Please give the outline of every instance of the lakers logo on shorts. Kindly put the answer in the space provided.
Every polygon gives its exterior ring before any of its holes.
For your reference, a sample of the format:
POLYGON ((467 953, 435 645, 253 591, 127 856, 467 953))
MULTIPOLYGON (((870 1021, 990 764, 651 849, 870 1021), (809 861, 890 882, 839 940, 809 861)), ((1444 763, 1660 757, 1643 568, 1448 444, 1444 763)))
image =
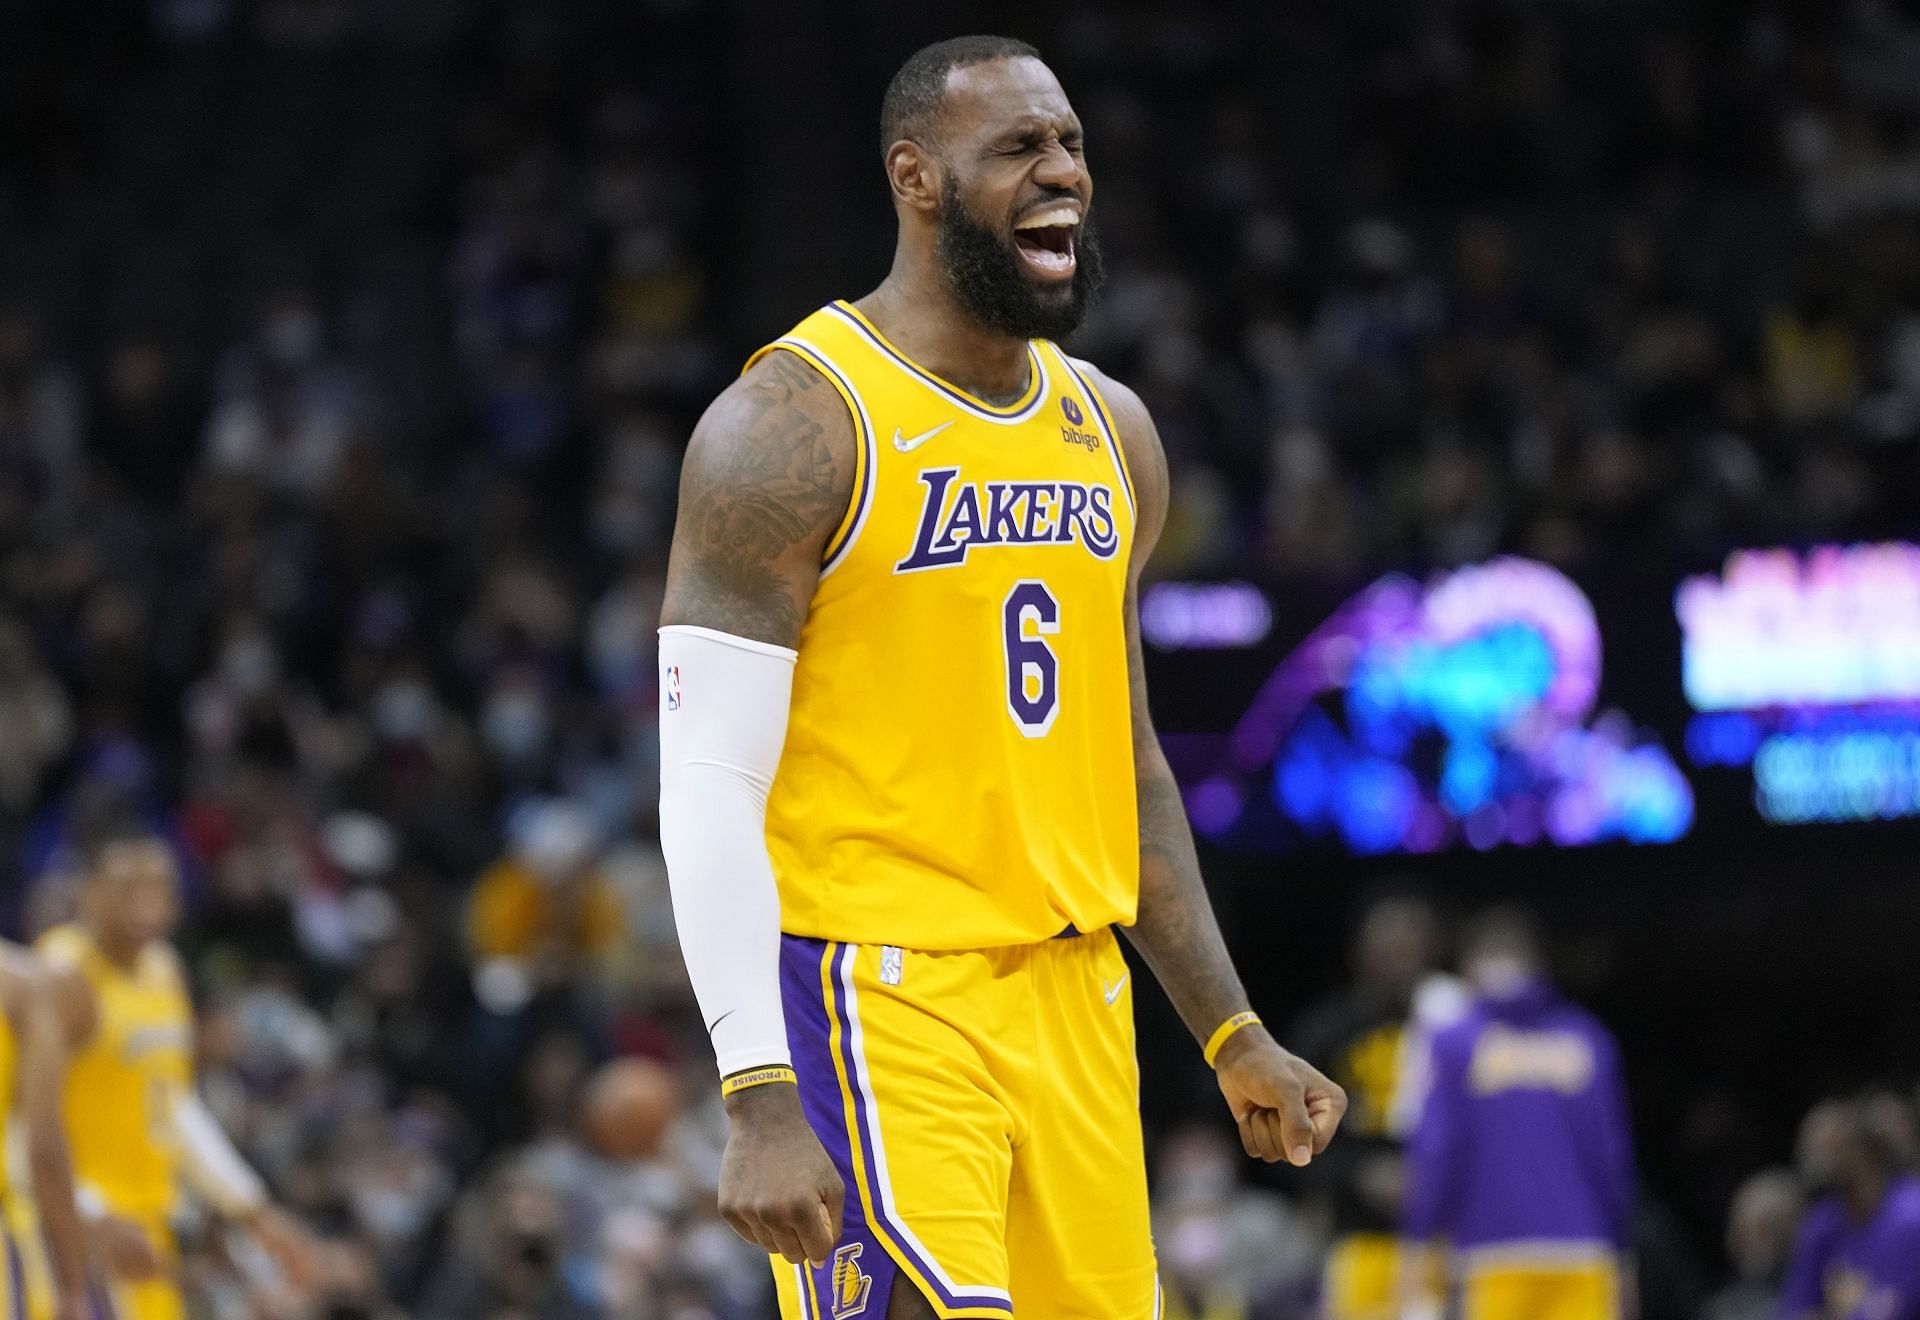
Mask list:
POLYGON ((849 1243, 838 1248, 834 1256, 832 1279, 832 1320, 841 1320, 861 1314, 866 1310, 873 1281, 859 1266, 858 1261, 864 1249, 863 1243, 849 1243))

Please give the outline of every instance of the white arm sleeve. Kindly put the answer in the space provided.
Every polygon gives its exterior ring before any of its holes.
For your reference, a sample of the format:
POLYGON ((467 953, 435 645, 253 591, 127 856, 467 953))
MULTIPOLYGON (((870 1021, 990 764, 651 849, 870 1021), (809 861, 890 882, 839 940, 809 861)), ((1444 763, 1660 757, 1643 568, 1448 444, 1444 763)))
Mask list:
POLYGON ((759 1066, 791 1064, 779 985, 780 917, 778 893, 765 838, 766 803, 785 743, 795 651, 701 627, 674 625, 660 628, 661 698, 660 725, 660 831, 680 944, 722 1076, 759 1066))
POLYGON ((181 1090, 174 1105, 173 1122, 181 1170, 194 1190, 221 1215, 238 1218, 260 1210, 266 1203, 266 1189, 261 1180, 241 1156, 199 1097, 190 1090, 181 1090))

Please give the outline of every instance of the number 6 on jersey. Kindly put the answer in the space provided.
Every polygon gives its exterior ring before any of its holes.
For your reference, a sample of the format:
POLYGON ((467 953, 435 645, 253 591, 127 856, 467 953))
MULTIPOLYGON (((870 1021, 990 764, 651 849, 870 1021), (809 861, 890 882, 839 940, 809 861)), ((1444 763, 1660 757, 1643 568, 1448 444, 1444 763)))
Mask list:
POLYGON ((1003 613, 1008 709, 1013 720, 1027 738, 1046 737, 1058 713, 1058 664, 1056 654, 1044 638, 1060 632, 1058 602, 1042 581, 1029 579, 1016 583, 1004 601, 1003 613))

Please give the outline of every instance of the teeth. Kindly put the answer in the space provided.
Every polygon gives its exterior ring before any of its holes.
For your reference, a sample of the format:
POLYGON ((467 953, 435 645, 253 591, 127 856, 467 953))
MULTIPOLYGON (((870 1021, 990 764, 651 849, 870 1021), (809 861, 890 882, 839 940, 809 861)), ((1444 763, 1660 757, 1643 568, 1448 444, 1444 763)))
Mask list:
POLYGON ((1049 208, 1017 223, 1016 228, 1021 230, 1058 226, 1071 226, 1078 222, 1079 217, 1078 208, 1065 204, 1061 204, 1049 208))

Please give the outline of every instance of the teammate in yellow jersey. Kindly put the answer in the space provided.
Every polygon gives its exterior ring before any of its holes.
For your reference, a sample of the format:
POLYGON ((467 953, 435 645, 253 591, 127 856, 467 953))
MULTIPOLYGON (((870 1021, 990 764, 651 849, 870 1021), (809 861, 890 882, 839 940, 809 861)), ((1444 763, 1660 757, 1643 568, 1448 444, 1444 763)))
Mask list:
MULTIPOLYGON (((3 1168, 9 1146, 7 1127, 16 1114, 25 1128, 28 1186, 37 1206, 55 1281, 54 1316, 59 1320, 90 1320, 83 1230, 75 1207, 72 1168, 62 1120, 62 1073, 65 1047, 63 1025, 52 987, 39 964, 25 949, 0 941, 0 1199, 9 1185, 3 1168)), ((10 1207, 0 1207, 0 1316, 7 1320, 26 1320, 29 1314, 25 1263, 34 1256, 15 1237, 10 1207)))
POLYGON ((102 1213, 99 1235, 110 1278, 97 1280, 94 1299, 102 1320, 177 1320, 185 1314, 176 1279, 178 1259, 170 1223, 183 1178, 214 1210, 249 1229, 293 1276, 306 1275, 313 1250, 305 1232, 268 1202, 263 1185, 225 1137, 192 1088, 192 1009, 178 957, 167 940, 178 914, 177 879, 172 854, 162 840, 130 831, 104 835, 89 848, 77 922, 47 931, 36 946, 57 986, 68 1026, 65 1125, 81 1194, 102 1213))
POLYGON ((1161 1310, 1149 1231, 1128 967, 1114 932, 1122 927, 1201 1045, 1249 1155, 1304 1165, 1331 1140, 1346 1105, 1342 1089, 1278 1045, 1253 1014, 1211 912, 1176 784, 1149 721, 1135 606, 1140 574, 1166 516, 1169 478, 1154 424, 1134 393, 1055 346, 1078 325, 1100 272, 1082 127, 1059 84, 1031 46, 976 36, 922 49, 896 73, 882 107, 881 144, 899 230, 891 274, 864 299, 829 304, 760 352, 696 427, 685 462, 661 633, 661 828, 684 953, 717 1055, 731 1128, 720 1184, 721 1210, 738 1232, 774 1254, 783 1317, 829 1320, 1024 1316, 1148 1320, 1161 1310))

